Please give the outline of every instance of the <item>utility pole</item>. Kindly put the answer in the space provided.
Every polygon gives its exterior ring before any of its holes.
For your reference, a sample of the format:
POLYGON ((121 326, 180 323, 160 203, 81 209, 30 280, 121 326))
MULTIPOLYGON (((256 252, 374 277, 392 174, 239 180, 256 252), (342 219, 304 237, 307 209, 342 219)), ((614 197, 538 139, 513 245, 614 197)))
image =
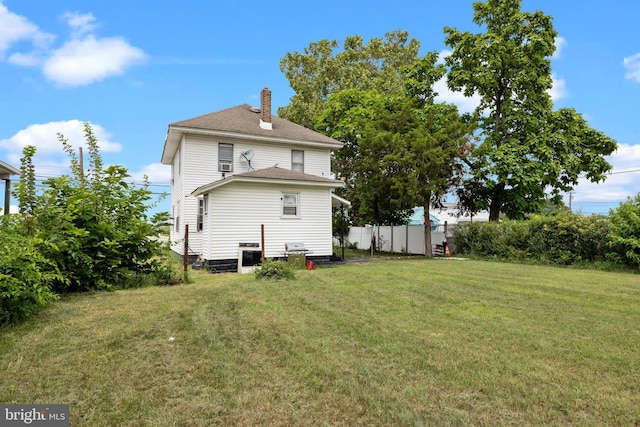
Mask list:
POLYGON ((572 205, 573 193, 571 190, 569 193, 569 207, 571 213, 572 211, 572 205))
POLYGON ((83 152, 82 147, 79 147, 79 163, 80 173, 81 185, 84 186, 84 178, 83 159, 83 152))

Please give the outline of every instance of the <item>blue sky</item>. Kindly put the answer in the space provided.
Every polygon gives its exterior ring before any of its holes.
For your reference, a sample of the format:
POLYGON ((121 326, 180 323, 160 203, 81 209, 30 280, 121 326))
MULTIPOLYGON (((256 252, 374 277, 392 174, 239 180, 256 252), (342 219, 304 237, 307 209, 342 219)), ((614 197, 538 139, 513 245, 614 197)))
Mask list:
MULTIPOLYGON (((342 42, 346 36, 358 34, 367 40, 394 30, 406 30, 421 43, 421 53, 436 51, 446 54, 442 29, 445 25, 475 32, 480 31, 472 22, 472 0, 326 1, 321 2, 275 1, 271 2, 183 0, 179 2, 109 0, 0 0, 0 159, 18 168, 23 145, 29 144, 37 146, 36 173, 41 178, 63 174, 68 160, 55 136, 62 131, 72 144, 82 144, 82 122, 91 122, 99 138, 104 162, 124 165, 138 182, 145 173, 154 185, 153 192, 169 191, 170 167, 159 164, 168 124, 244 103, 259 106, 259 92, 264 86, 272 89, 274 109, 287 104, 293 93, 279 67, 279 61, 287 52, 303 50, 312 40, 335 39, 342 42)), ((572 207, 586 213, 605 213, 640 190, 640 2, 625 0, 524 0, 522 10, 541 10, 552 16, 559 35, 556 54, 552 60, 554 106, 575 108, 595 127, 618 141, 620 149, 609 159, 615 168, 604 184, 581 183, 572 195, 572 207)), ((438 87, 441 101, 455 102, 463 111, 473 108, 475 101, 450 92, 442 81, 438 87)), ((159 206, 169 211, 167 201, 159 206)))

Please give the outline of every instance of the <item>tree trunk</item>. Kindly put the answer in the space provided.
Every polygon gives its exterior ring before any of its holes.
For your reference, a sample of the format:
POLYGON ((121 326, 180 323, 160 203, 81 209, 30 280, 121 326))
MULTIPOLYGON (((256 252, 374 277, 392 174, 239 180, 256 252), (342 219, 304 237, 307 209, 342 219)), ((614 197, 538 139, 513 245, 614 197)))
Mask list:
POLYGON ((497 198, 494 196, 491 201, 491 203, 489 213, 489 221, 497 221, 499 220, 500 210, 500 205, 497 201, 497 198))
POLYGON ((499 219, 502 203, 501 199, 501 195, 504 190, 504 184, 499 184, 493 191, 490 207, 489 214, 489 221, 498 221, 499 219))
POLYGON ((430 192, 429 196, 425 197, 423 209, 424 211, 424 232, 425 252, 425 256, 430 258, 433 257, 430 218, 430 192))

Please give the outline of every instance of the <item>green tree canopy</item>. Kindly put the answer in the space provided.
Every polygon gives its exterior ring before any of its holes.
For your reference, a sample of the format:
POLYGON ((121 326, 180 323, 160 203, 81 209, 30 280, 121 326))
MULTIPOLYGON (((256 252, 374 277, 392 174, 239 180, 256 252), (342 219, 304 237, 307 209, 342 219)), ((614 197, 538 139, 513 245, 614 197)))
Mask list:
POLYGON ((555 49, 554 41, 557 34, 552 23, 552 18, 540 11, 522 12, 520 6, 521 0, 488 0, 473 3, 474 14, 473 22, 482 27, 485 32, 476 34, 445 27, 445 43, 454 50, 445 62, 449 68, 448 85, 452 90, 463 91, 466 96, 480 95, 480 104, 477 108, 480 131, 480 142, 473 145, 468 160, 468 178, 459 191, 460 202, 471 212, 489 208, 491 220, 497 220, 501 212, 512 218, 521 217, 530 212, 537 212, 544 204, 548 191, 555 197, 576 185, 580 174, 585 174, 593 182, 601 181, 611 166, 602 158, 617 148, 615 141, 589 126, 578 113, 570 109, 553 110, 553 104, 548 91, 552 86, 550 58, 555 49))
MULTIPOLYGON (((361 223, 396 224, 405 222, 413 207, 419 205, 423 206, 428 219, 430 205, 439 201, 455 183, 459 176, 460 164, 459 159, 464 156, 474 125, 460 116, 455 106, 446 104, 435 104, 426 98, 413 96, 405 93, 395 96, 383 95, 376 91, 347 90, 331 96, 319 122, 333 137, 346 138, 353 142, 345 146, 348 151, 337 153, 341 160, 347 160, 351 166, 347 181, 346 196, 352 200, 357 211, 356 220, 361 223)), ((431 256, 431 238, 430 227, 425 227, 425 254, 431 256)))
POLYGON ((291 87, 295 92, 289 105, 278 109, 278 116, 309 128, 313 128, 316 117, 320 114, 329 95, 348 89, 375 90, 388 94, 400 92, 403 86, 402 68, 413 63, 418 58, 419 42, 409 38, 407 31, 394 31, 386 34, 384 38, 372 38, 367 45, 360 35, 346 37, 341 50, 338 41, 322 40, 310 43, 304 51, 287 53, 280 61, 280 68, 288 80, 291 87))

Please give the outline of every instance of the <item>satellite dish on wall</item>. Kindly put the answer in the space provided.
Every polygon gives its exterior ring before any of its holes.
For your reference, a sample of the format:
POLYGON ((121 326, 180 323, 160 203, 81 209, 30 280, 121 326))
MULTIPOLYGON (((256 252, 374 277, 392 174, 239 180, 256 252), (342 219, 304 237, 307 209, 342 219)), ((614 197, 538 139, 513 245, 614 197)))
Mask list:
POLYGON ((240 155, 240 161, 244 161, 248 162, 249 168, 252 169, 254 168, 251 165, 251 161, 254 156, 254 150, 249 150, 242 152, 240 155))

